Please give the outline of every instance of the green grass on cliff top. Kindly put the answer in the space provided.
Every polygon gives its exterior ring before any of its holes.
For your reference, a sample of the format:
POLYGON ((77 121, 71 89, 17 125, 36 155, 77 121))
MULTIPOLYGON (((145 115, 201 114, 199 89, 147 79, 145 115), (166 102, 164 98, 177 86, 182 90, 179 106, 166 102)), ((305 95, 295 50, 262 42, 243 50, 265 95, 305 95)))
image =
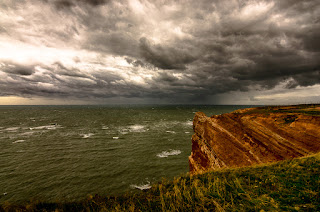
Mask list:
POLYGON ((320 211, 320 153, 312 156, 284 161, 267 165, 234 169, 226 169, 193 176, 187 175, 178 177, 172 181, 168 181, 164 180, 158 184, 154 184, 150 190, 133 194, 130 193, 114 197, 114 196, 103 197, 99 196, 92 197, 78 202, 65 203, 32 201, 23 205, 17 205, 6 203, 0 206, 0 211, 92 211, 320 211))
POLYGON ((293 114, 302 114, 314 116, 320 116, 320 110, 318 109, 320 106, 319 104, 305 104, 301 105, 283 106, 269 106, 253 108, 253 109, 246 112, 243 114, 265 114, 267 115, 271 113, 293 114))

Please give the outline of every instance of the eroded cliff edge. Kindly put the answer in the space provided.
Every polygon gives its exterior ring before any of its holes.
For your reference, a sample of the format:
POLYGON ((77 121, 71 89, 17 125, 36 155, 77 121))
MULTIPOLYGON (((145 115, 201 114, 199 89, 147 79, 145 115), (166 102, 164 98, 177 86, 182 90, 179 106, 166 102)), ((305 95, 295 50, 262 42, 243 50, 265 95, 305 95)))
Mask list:
POLYGON ((267 107, 238 110, 231 113, 207 117, 203 112, 196 112, 193 122, 193 129, 195 133, 192 137, 192 151, 189 160, 190 172, 192 174, 214 169, 225 167, 234 167, 249 166, 255 164, 272 162, 287 159, 304 156, 310 154, 315 153, 320 151, 320 105, 300 105, 294 106, 267 107))

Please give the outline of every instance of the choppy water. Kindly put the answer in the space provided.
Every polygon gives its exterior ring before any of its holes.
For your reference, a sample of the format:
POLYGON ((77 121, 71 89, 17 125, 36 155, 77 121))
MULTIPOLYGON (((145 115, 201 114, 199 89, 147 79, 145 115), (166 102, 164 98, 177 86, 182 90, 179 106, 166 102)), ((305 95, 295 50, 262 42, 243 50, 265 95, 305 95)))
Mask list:
POLYGON ((189 170, 188 160, 191 150, 192 121, 195 111, 202 111, 209 115, 225 113, 249 106, 0 106, 0 202, 8 201, 19 202, 34 198, 44 200, 72 200, 83 199, 89 194, 112 195, 139 189, 148 189, 152 183, 159 181, 164 177, 170 179, 189 170))

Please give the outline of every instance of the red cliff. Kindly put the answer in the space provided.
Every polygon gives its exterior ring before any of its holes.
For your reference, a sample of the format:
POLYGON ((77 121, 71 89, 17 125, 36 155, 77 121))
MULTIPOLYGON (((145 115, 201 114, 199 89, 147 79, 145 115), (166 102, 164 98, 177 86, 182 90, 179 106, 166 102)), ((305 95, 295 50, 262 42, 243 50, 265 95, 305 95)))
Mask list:
POLYGON ((249 166, 255 164, 272 162, 287 159, 304 156, 310 154, 315 153, 320 151, 320 105, 301 105, 299 106, 265 107, 261 108, 254 108, 239 110, 226 114, 207 117, 204 113, 200 112, 196 113, 193 122, 194 135, 192 137, 192 151, 189 157, 190 172, 192 174, 214 169, 225 167, 234 167, 249 166))

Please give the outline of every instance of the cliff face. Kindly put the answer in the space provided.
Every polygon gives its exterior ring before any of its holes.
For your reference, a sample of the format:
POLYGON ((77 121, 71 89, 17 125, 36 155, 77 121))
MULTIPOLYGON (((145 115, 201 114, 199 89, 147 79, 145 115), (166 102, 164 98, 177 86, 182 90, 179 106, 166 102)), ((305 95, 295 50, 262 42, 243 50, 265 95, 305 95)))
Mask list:
POLYGON ((191 174, 224 167, 234 167, 249 166, 255 164, 271 162, 303 156, 320 151, 320 109, 319 105, 307 106, 297 106, 253 108, 235 111, 231 113, 209 117, 201 112, 196 113, 193 122, 194 135, 192 137, 192 151, 189 157, 190 172, 191 174))

